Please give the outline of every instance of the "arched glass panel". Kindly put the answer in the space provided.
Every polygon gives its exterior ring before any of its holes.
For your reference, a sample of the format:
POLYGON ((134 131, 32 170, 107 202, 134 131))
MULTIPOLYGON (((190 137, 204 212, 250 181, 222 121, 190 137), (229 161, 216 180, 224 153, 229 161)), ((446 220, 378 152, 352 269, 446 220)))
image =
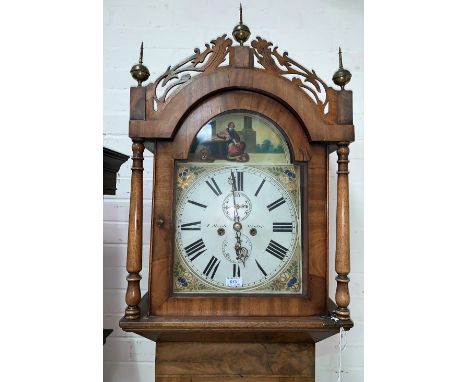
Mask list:
POLYGON ((241 111, 236 111, 218 115, 202 127, 192 143, 189 154, 189 161, 214 162, 247 162, 251 164, 287 164, 291 163, 289 147, 283 135, 277 126, 269 120, 257 114, 241 111))

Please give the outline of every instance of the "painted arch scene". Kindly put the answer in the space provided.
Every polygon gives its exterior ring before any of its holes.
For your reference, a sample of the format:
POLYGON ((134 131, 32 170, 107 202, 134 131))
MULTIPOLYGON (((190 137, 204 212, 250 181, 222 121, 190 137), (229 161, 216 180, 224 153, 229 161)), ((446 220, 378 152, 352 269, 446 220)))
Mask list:
POLYGON ((245 112, 231 112, 215 117, 200 129, 191 146, 189 154, 189 161, 202 162, 247 162, 253 164, 291 164, 289 148, 282 133, 271 121, 259 115, 245 112))

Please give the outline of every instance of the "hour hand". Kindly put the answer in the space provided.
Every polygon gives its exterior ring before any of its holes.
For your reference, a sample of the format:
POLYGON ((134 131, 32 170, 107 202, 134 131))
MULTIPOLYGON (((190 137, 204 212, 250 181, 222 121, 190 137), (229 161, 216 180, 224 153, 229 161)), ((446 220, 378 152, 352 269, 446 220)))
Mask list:
POLYGON ((231 171, 231 175, 228 178, 228 182, 232 187, 232 192, 236 191, 235 190, 235 177, 233 171, 231 171))

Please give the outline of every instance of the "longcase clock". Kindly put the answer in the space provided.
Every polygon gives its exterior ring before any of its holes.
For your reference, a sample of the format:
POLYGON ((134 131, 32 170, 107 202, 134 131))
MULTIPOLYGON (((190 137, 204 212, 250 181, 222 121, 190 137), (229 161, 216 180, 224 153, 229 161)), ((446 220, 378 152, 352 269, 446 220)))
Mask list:
POLYGON ((239 46, 224 34, 177 65, 171 66, 151 84, 142 86, 150 74, 142 61, 143 45, 139 63, 131 69, 138 86, 131 88, 129 137, 133 140, 133 156, 127 260, 128 284, 125 315, 119 323, 123 330, 137 333, 156 342, 156 381, 188 381, 243 380, 314 381, 314 343, 353 326, 349 310, 348 274, 350 267, 349 251, 348 146, 355 139, 352 118, 352 92, 343 89, 352 76, 341 64, 333 79, 342 89, 331 88, 311 70, 300 64, 259 36, 245 46, 251 32, 241 21, 232 33, 239 46), (141 297, 140 286, 142 263, 142 199, 143 153, 145 149, 154 154, 153 194, 148 294, 141 297), (328 175, 330 153, 338 155, 337 207, 335 269, 337 274, 335 302, 328 298, 328 220, 329 186, 328 175))

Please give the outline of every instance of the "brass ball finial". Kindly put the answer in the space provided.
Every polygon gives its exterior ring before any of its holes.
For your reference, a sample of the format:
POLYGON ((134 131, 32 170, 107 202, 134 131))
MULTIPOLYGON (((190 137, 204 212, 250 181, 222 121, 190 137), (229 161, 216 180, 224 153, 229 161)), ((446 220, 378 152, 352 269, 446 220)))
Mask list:
POLYGON ((130 72, 133 78, 138 82, 138 86, 141 86, 142 82, 146 81, 149 78, 150 74, 149 69, 144 65, 143 64, 143 41, 141 44, 140 50, 140 54, 139 63, 134 65, 131 69, 130 72))
POLYGON ((333 82, 337 85, 341 87, 341 90, 344 90, 344 86, 350 82, 352 75, 350 71, 346 69, 343 68, 342 59, 342 54, 341 47, 339 47, 339 69, 334 73, 333 78, 333 82))
POLYGON ((240 19, 239 23, 235 26, 232 32, 232 35, 236 41, 240 43, 241 46, 248 40, 251 34, 251 33, 247 25, 243 24, 242 9, 242 4, 240 4, 240 19))

